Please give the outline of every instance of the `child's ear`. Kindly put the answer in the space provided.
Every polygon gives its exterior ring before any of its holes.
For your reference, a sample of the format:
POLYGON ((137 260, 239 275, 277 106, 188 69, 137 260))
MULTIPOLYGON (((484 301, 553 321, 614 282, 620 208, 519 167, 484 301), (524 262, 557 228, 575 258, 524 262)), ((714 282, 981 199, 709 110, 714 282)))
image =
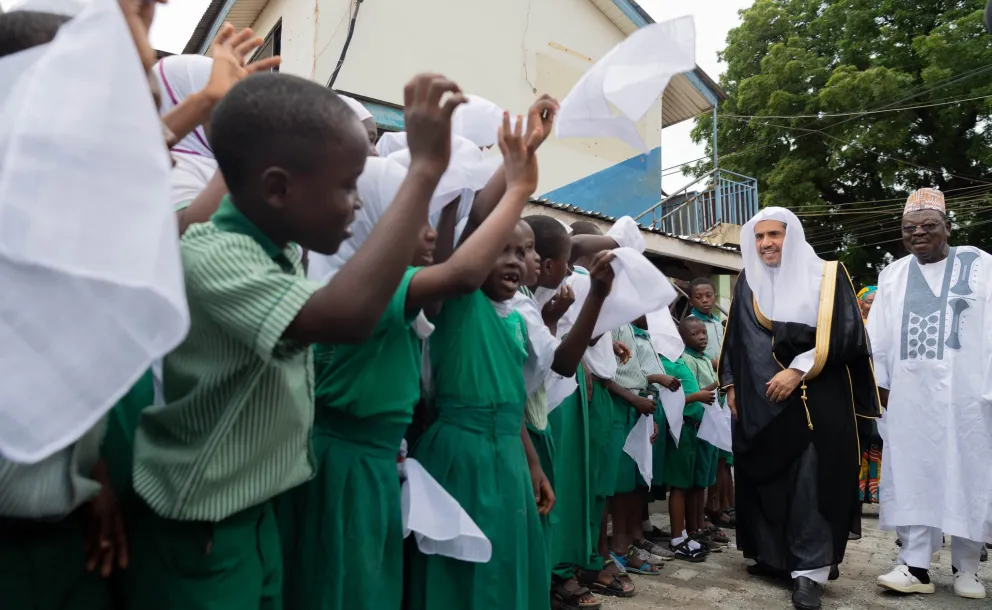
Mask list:
POLYGON ((290 176, 286 171, 278 167, 273 167, 265 170, 260 178, 261 197, 268 205, 275 209, 280 209, 285 207, 290 188, 290 176))

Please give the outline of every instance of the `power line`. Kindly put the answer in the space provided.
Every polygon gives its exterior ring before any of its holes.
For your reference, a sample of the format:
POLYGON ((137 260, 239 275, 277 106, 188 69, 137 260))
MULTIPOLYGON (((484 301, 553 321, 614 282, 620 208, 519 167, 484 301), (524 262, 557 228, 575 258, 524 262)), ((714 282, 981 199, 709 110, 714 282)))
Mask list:
POLYGON ((741 115, 729 114, 717 115, 724 118, 747 119, 759 118, 768 119, 795 119, 808 118, 819 119, 849 116, 865 116, 875 114, 903 111, 957 104, 984 99, 992 98, 992 95, 985 95, 975 97, 948 101, 937 103, 922 105, 901 107, 888 109, 870 110, 857 112, 837 113, 825 113, 805 115, 741 115))

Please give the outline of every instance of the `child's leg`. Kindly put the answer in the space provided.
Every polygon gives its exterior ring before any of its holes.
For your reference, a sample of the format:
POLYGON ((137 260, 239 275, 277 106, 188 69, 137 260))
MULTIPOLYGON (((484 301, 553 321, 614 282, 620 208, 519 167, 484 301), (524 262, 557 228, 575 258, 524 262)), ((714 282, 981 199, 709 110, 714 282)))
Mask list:
POLYGON ((682 489, 672 488, 669 495, 669 512, 673 539, 681 537, 686 529, 686 490, 682 489))
POLYGON ((610 508, 613 502, 613 498, 609 498, 604 507, 600 526, 600 530, 598 544, 598 551, 604 561, 609 560, 609 549, 607 533, 607 521, 609 517, 610 508))
POLYGON ((611 549, 617 556, 623 556, 627 551, 632 542, 629 538, 629 527, 628 520, 630 509, 630 493, 615 494, 611 499, 612 531, 612 540, 611 549))
POLYGON ((629 537, 632 544, 637 542, 644 538, 643 521, 645 520, 644 516, 647 512, 647 488, 643 487, 637 487, 632 493, 634 497, 631 501, 631 506, 630 515, 628 522, 629 537))
POLYGON ((735 490, 732 470, 730 464, 725 464, 724 469, 724 473, 726 484, 723 488, 723 494, 722 509, 727 510, 735 506, 735 490))
POLYGON ((705 489, 701 488, 693 488, 687 492, 686 511, 686 527, 689 532, 697 532, 702 526, 701 520, 703 507, 703 501, 705 493, 705 489))

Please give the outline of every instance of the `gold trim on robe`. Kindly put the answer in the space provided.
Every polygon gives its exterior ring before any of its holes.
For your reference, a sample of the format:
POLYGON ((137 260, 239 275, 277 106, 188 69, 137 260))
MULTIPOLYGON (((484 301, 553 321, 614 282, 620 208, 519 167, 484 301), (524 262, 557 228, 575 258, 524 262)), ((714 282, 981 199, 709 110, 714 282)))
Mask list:
POLYGON ((820 301, 816 329, 816 338, 813 364, 804 379, 810 380, 818 376, 825 366, 828 358, 836 288, 837 272, 839 264, 837 261, 828 261, 824 263, 820 292, 820 301))

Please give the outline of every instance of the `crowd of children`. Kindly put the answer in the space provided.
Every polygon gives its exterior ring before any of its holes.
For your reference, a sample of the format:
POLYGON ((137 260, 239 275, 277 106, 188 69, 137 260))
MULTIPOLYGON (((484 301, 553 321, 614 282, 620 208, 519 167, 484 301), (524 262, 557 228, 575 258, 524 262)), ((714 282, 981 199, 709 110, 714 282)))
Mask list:
MULTIPOLYGON (((712 282, 701 278, 690 283, 691 314, 677 325, 686 351, 674 361, 659 355, 644 316, 603 333, 596 330, 618 274, 614 251, 638 249, 639 229, 624 218, 606 235, 590 221, 567 226, 548 215, 521 216, 538 182, 537 150, 551 132, 558 103, 542 96, 522 118, 503 113, 497 140, 503 162, 484 185, 438 207, 438 186, 454 163, 451 116, 468 101, 456 83, 436 74, 417 75, 404 89, 406 165, 374 156, 374 135, 354 108, 331 90, 298 77, 267 72, 279 59, 246 64, 261 39, 225 24, 211 57, 171 57, 154 64, 146 38, 155 6, 144 0, 119 0, 155 100, 174 162, 172 186, 190 326, 185 340, 142 378, 98 425, 69 447, 33 465, 0 459, 0 581, 11 610, 137 608, 340 610, 600 608, 599 595, 630 597, 636 590, 628 574, 658 575, 667 560, 702 561, 729 541, 719 527, 733 526, 732 457, 697 437, 704 407, 717 401, 716 367, 723 330, 712 282), (405 440, 412 456, 485 536, 421 544, 404 530, 413 492, 403 492, 397 466, 405 440), (653 419, 652 480, 646 481, 624 443, 642 416, 653 419), (662 392, 684 393, 683 426, 676 442, 661 406, 662 392), (673 531, 664 533, 649 520, 648 504, 667 497, 673 531), (554 396, 552 378, 571 385, 564 396, 554 396)), ((52 41, 66 17, 17 10, 0 16, 0 59, 52 41)))

